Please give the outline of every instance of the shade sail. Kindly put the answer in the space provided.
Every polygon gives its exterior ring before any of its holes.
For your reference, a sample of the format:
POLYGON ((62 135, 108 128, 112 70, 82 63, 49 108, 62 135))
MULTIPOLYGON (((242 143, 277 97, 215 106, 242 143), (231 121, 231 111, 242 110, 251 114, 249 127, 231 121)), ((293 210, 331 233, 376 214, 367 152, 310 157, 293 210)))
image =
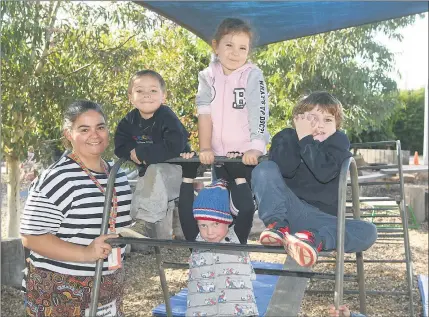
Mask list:
POLYGON ((344 28, 376 22, 424 12, 428 12, 428 2, 420 1, 352 1, 343 2, 335 1, 318 2, 314 1, 134 1, 139 4, 173 21, 189 30, 207 42, 210 42, 218 25, 224 18, 231 17, 241 18, 249 22, 256 31, 255 46, 258 46, 344 28))

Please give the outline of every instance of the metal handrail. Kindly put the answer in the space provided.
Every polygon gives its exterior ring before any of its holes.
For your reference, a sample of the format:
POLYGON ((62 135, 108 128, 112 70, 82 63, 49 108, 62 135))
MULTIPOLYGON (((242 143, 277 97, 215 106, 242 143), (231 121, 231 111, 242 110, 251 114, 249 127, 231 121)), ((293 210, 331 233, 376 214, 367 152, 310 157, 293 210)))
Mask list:
POLYGON ((364 148, 368 146, 388 146, 390 145, 395 146, 397 145, 397 141, 393 140, 388 140, 390 141, 380 141, 372 142, 356 143, 352 143, 350 146, 351 149, 360 149, 364 148))
MULTIPOLYGON (((100 235, 107 234, 111 205, 113 195, 113 191, 116 175, 120 167, 126 160, 122 158, 115 163, 110 171, 106 187, 105 196, 105 200, 103 210, 103 214, 100 235)), ((102 272, 104 259, 99 259, 96 263, 93 288, 91 296, 91 300, 89 310, 89 316, 96 316, 98 301, 99 297, 99 293, 101 282, 102 272)))
MULTIPOLYGON (((334 304, 337 309, 342 303, 343 297, 344 267, 344 246, 347 180, 347 172, 350 171, 350 177, 352 185, 353 201, 353 206, 355 217, 359 217, 360 212, 359 207, 359 196, 358 175, 355 160, 351 157, 343 161, 341 168, 339 178, 339 210, 337 220, 337 250, 336 263, 334 304)), ((128 243, 139 243, 154 246, 161 284, 165 301, 167 316, 172 316, 172 312, 170 302, 168 288, 162 263, 160 247, 177 247, 232 250, 238 250, 252 252, 277 253, 285 253, 284 249, 277 247, 268 247, 260 245, 250 245, 211 243, 206 243, 186 241, 152 239, 140 238, 121 238, 107 239, 106 242, 114 245, 128 243)), ((118 169, 125 161, 125 159, 120 159, 113 166, 108 178, 102 222, 100 234, 107 234, 108 222, 110 214, 110 202, 112 198, 114 183, 118 169)), ((89 316, 96 316, 102 274, 103 262, 101 258, 96 264, 94 283, 89 310, 89 316)), ((360 271, 360 261, 357 253, 358 277, 358 281, 360 293, 363 289, 363 305, 361 297, 361 313, 366 311, 365 300, 365 292, 363 278, 363 261, 361 264, 362 267, 360 271)), ((190 162, 199 162, 199 158, 195 157, 190 159, 176 158, 166 161, 167 163, 190 162)), ((238 162, 242 159, 232 159, 225 157, 216 157, 215 162, 238 162)), ((258 161, 266 160, 267 156, 261 156, 258 161)))

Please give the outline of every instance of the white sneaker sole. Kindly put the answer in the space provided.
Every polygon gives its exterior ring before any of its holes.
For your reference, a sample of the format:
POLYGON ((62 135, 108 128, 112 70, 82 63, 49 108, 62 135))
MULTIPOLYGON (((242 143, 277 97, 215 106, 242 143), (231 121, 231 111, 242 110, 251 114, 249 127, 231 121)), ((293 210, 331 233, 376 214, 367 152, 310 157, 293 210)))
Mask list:
POLYGON ((284 244, 283 240, 279 237, 276 233, 268 231, 263 231, 260 236, 260 238, 259 240, 262 245, 269 246, 283 246, 284 244))
POLYGON ((306 267, 310 267, 314 265, 317 261, 318 255, 317 251, 311 246, 303 241, 302 241, 293 235, 289 234, 285 234, 284 247, 288 255, 289 255, 301 266, 306 267))

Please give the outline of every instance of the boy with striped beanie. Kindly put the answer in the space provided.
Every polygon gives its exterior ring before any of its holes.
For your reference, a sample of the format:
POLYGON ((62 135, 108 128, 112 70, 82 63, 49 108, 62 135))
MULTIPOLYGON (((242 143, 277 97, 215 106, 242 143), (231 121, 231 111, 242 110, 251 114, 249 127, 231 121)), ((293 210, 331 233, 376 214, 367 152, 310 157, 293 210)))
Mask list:
MULTIPOLYGON (((243 251, 221 250, 202 248, 194 248, 189 259, 188 295, 186 316, 259 316, 255 300, 252 281, 256 278, 248 253, 243 251)), ((193 204, 193 215, 198 225, 199 233, 195 241, 217 243, 232 243, 241 244, 238 235, 244 235, 245 229, 240 232, 240 218, 238 213, 234 226, 230 208, 230 199, 225 180, 218 180, 200 191, 193 204)))
POLYGON ((228 232, 230 223, 232 225, 233 219, 230 210, 229 194, 226 186, 226 182, 222 180, 218 180, 200 191, 193 204, 193 215, 197 222, 201 238, 208 242, 221 242, 226 236, 228 232))

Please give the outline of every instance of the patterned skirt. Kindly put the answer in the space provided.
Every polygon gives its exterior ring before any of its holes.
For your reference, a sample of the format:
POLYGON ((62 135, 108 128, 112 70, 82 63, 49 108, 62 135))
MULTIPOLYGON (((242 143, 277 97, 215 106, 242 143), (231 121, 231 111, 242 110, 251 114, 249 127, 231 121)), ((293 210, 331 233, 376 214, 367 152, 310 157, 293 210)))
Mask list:
MULTIPOLYGON (((26 282, 25 305, 26 316, 37 317, 81 317, 88 316, 88 311, 93 283, 94 278, 87 276, 72 276, 34 267, 31 263, 27 263, 28 270, 25 278, 26 282)), ((99 298, 99 304, 97 316, 109 316, 124 317, 122 305, 124 284, 124 269, 118 269, 112 274, 102 276, 99 298)))

